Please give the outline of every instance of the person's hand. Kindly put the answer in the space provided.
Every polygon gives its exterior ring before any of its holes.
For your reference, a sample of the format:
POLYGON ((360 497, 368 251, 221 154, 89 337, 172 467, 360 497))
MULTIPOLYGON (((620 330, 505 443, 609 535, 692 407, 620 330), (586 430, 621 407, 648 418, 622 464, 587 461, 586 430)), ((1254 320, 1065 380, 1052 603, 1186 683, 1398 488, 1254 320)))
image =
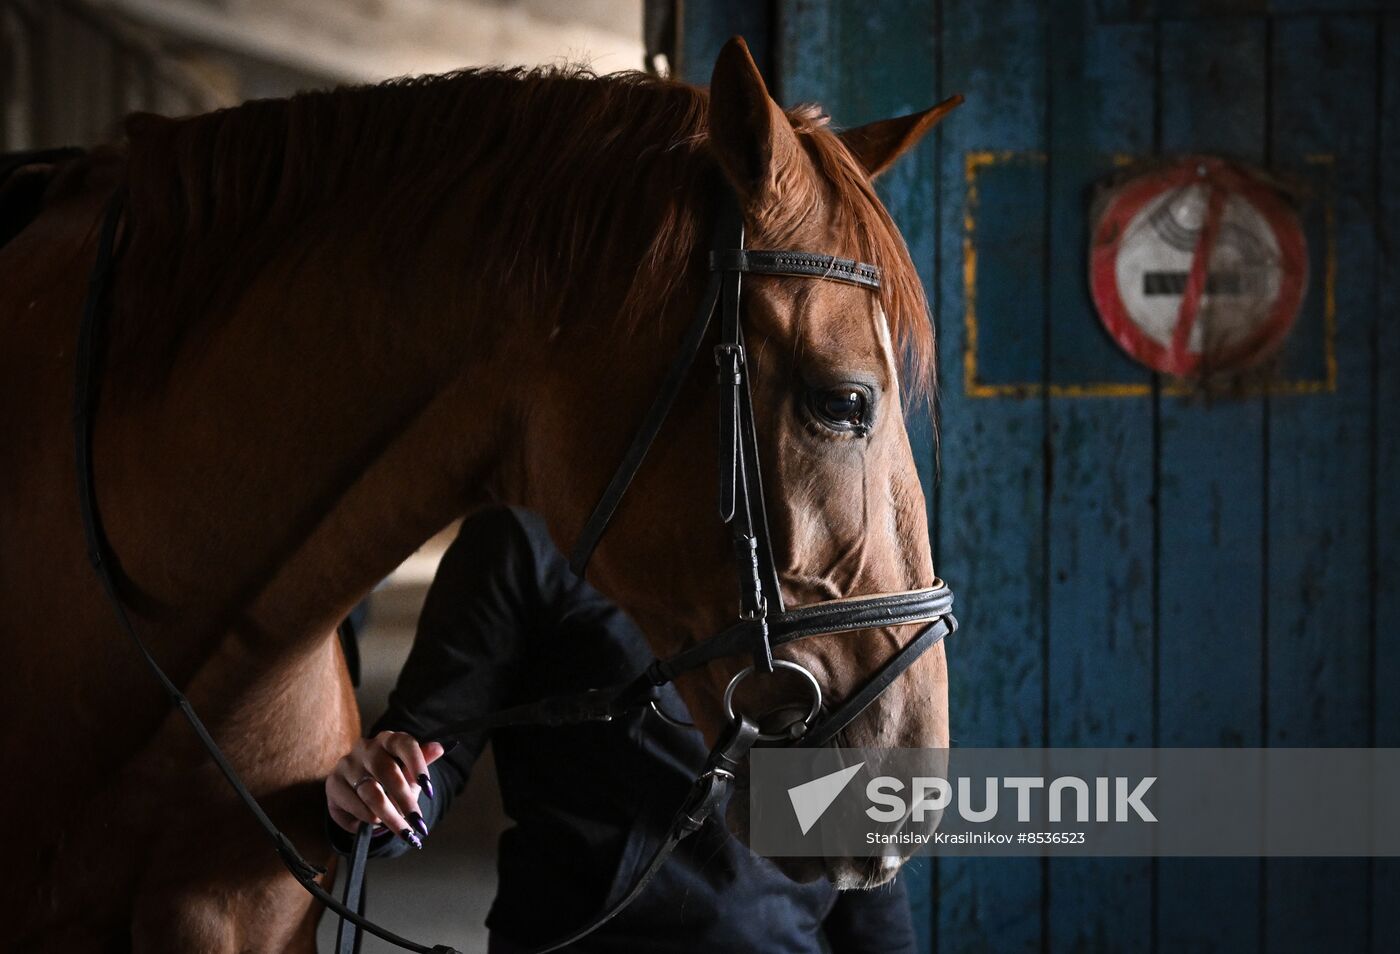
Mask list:
POLYGON ((444 747, 436 741, 422 746, 410 734, 385 730, 372 738, 360 740, 327 777, 325 787, 329 812, 335 823, 352 834, 363 824, 383 825, 418 850, 429 831, 418 809, 418 795, 423 790, 432 799, 434 795, 427 767, 444 754, 444 747))

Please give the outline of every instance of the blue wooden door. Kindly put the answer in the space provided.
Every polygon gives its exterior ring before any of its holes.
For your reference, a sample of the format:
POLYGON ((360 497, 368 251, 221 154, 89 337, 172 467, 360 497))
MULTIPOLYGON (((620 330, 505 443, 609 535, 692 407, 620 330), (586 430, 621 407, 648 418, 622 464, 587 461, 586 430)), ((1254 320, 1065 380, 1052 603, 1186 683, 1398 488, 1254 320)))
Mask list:
MULTIPOLYGON (((1400 17, 1387 1, 1202 0, 785 0, 681 5, 681 74, 702 83, 724 38, 744 33, 783 104, 819 100, 842 126, 911 111, 961 91, 968 103, 879 184, 927 284, 940 344, 940 461, 928 420, 911 425, 926 483, 937 568, 960 595, 962 629, 949 649, 954 743, 981 746, 1400 746, 1400 274, 1400 17), (1273 380, 1230 397, 1199 398, 1127 359, 1100 329, 1087 289, 1087 209, 1092 183, 1126 159, 1196 152, 1225 154, 1280 171, 1302 183, 1311 280, 1303 310, 1273 380)), ((1400 951, 1400 862, 1381 861, 942 859, 915 863, 907 873, 924 951, 1400 951)))

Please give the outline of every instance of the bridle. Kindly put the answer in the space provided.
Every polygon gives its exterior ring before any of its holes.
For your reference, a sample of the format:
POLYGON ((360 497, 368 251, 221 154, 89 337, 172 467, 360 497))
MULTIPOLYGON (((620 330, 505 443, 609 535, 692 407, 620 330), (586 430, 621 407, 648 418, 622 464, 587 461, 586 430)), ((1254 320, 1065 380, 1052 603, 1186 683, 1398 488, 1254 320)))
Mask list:
MULTIPOLYGON (((741 316, 741 284, 744 273, 837 281, 874 291, 880 289, 877 267, 824 254, 801 251, 744 249, 743 218, 732 192, 723 188, 709 258, 710 277, 696 317, 684 333, 678 352, 618 467, 588 519, 570 558, 572 569, 580 578, 692 371, 718 311, 720 322, 714 354, 719 373, 720 430, 719 511, 731 535, 740 593, 739 619, 720 633, 670 657, 655 660, 637 677, 619 686, 548 698, 433 729, 419 737, 422 743, 510 726, 567 724, 612 719, 648 708, 663 716, 656 702, 660 687, 722 658, 747 654, 753 661, 732 678, 722 700, 729 722, 650 861, 624 897, 581 928, 536 950, 534 954, 558 950, 592 933, 636 899, 681 840, 700 828, 727 796, 737 770, 753 745, 761 743, 814 747, 827 745, 927 651, 956 629, 950 589, 940 581, 928 588, 831 600, 787 609, 771 549, 741 316), (774 657, 774 650, 809 637, 916 623, 926 624, 852 695, 827 711, 818 679, 799 663, 774 657), (812 695, 805 715, 783 732, 768 734, 734 706, 734 692, 742 680, 781 669, 798 674, 812 695)), ((92 435, 100 388, 105 304, 113 270, 117 230, 125 202, 120 190, 107 205, 78 335, 74 413, 77 479, 88 556, 118 623, 245 806, 270 838, 292 877, 342 919, 336 951, 349 954, 358 948, 359 928, 417 954, 459 954, 447 945, 429 946, 405 939, 363 916, 362 891, 372 826, 362 825, 355 839, 343 899, 336 899, 315 880, 326 872, 306 860, 264 812, 182 693, 158 664, 132 623, 114 578, 115 558, 104 532, 94 486, 92 435)))

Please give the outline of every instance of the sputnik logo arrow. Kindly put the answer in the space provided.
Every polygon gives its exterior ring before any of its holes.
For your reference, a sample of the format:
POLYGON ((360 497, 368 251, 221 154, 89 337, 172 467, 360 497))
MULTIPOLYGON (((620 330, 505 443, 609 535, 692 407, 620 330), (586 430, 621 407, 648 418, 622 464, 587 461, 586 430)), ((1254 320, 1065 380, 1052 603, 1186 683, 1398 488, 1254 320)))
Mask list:
POLYGON ((807 834, 854 777, 866 764, 862 762, 788 789, 789 796, 803 835, 807 834))

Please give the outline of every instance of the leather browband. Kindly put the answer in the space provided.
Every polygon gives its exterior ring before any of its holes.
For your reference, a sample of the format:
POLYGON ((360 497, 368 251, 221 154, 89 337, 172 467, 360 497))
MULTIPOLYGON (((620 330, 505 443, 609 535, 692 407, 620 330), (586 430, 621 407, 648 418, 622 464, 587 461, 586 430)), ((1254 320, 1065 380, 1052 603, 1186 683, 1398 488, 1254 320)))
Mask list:
POLYGON ((709 260, 711 271, 730 271, 827 279, 876 290, 880 288, 879 270, 876 266, 854 260, 816 253, 785 250, 756 250, 731 248, 711 250, 709 260))

